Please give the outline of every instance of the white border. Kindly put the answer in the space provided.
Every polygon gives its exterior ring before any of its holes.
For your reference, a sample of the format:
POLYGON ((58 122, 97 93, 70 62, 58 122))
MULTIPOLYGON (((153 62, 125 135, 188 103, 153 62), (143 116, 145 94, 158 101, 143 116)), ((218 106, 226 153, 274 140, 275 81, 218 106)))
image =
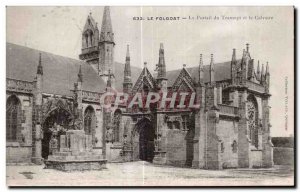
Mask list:
MULTIPOLYGON (((6 186, 6 175, 5 156, 6 152, 5 141, 5 116, 6 98, 5 89, 6 70, 5 66, 6 62, 6 45, 6 6, 31 6, 68 5, 78 6, 99 5, 97 6, 106 5, 123 5, 127 6, 138 5, 153 6, 157 5, 170 6, 202 6, 206 5, 215 6, 228 6, 233 5, 252 6, 256 5, 267 6, 278 6, 293 5, 299 9, 300 5, 300 1, 292 0, 284 0, 286 1, 278 0, 267 1, 257 0, 248 1, 238 0, 228 0, 224 1, 212 0, 205 0, 201 1, 191 0, 182 0, 170 1, 154 0, 141 2, 140 0, 126 0, 126 2, 121 0, 86 0, 82 1, 76 0, 53 0, 49 1, 29 0, 2 0, 0 3, 0 16, 1 14, 0 24, 1 28, 0 33, 0 43, 1 63, 0 78, 1 76, 0 85, 0 91, 1 89, 0 99, 0 119, 2 136, 0 138, 1 151, 0 158, 0 173, 1 171, 0 180, 1 190, 6 191, 10 190, 6 186)), ((35 191, 45 191, 44 189, 35 189, 35 191)), ((57 191, 63 191, 67 189, 57 189, 57 191)), ((298 113, 297 119, 300 119, 300 115, 298 113)), ((263 189, 254 189, 257 191, 261 191, 263 189)), ((299 26, 299 18, 296 25, 299 26)), ((296 54, 300 55, 299 54, 299 48, 296 54)), ((299 82, 297 87, 299 90, 299 82)), ((121 189, 113 189, 116 190, 123 190, 121 189)), ((298 68, 298 75, 299 73, 299 66, 298 68)), ((173 191, 175 189, 168 189, 173 191)), ((46 191, 50 191, 48 188, 46 191)), ((220 190, 225 190, 221 188, 220 190)), ((296 34, 299 35, 299 32, 296 34)))

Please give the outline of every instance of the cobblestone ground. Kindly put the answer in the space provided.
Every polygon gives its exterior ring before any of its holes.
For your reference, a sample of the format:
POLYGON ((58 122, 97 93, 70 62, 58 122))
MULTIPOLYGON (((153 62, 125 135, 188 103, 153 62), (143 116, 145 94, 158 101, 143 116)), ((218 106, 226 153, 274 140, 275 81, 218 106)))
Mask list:
POLYGON ((167 166, 159 166, 146 162, 138 161, 140 162, 116 163, 111 163, 107 165, 107 169, 96 171, 73 172, 69 173, 50 169, 44 169, 44 166, 29 165, 25 166, 7 166, 7 185, 12 186, 70 186, 74 185, 79 186, 107 186, 111 185, 116 186, 124 186, 128 185, 143 186, 167 186, 182 185, 201 186, 205 185, 214 186, 220 186, 228 185, 232 186, 241 185, 293 185, 293 170, 289 167, 279 166, 269 169, 239 169, 217 170, 206 170, 186 168, 182 168, 167 166))

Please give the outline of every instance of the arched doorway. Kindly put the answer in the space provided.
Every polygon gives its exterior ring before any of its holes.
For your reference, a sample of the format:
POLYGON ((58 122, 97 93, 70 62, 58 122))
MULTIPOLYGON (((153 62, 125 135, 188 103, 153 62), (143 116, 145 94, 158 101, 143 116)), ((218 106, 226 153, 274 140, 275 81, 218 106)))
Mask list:
POLYGON ((134 140, 133 146, 134 154, 134 160, 137 160, 137 158, 140 160, 151 162, 153 161, 154 155, 155 146, 154 145, 155 131, 151 121, 147 118, 143 118, 136 124, 134 132, 135 132, 133 140, 134 140))
POLYGON ((65 134, 65 129, 66 131, 69 127, 71 120, 72 122, 72 117, 70 113, 66 110, 62 108, 55 108, 55 109, 51 111, 45 119, 43 123, 43 129, 42 150, 42 157, 45 159, 49 158, 48 157, 52 152, 50 148, 50 143, 51 139, 55 138, 57 141, 57 148, 59 148, 59 136, 63 134, 65 134))

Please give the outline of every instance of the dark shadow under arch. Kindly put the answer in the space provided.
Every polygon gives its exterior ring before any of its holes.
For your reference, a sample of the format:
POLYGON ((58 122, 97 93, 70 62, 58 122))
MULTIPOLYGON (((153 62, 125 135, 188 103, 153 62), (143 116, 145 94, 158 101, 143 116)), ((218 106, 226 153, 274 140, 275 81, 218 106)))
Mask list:
POLYGON ((154 153, 155 147, 154 142, 155 136, 155 132, 154 127, 151 121, 147 118, 142 118, 136 125, 134 129, 135 134, 137 134, 139 138, 138 140, 139 150, 139 159, 145 161, 152 162, 154 157, 154 153))
MULTIPOLYGON (((47 159, 49 154, 51 153, 49 146, 50 141, 53 135, 53 129, 54 129, 58 126, 61 128, 68 129, 72 120, 72 114, 71 114, 66 110, 63 108, 58 107, 54 109, 49 113, 48 112, 47 118, 46 116, 42 125, 43 132, 42 147, 42 157, 45 159, 47 159)), ((61 134, 65 134, 61 131, 58 131, 57 133, 58 145, 59 143, 59 137, 61 134)))

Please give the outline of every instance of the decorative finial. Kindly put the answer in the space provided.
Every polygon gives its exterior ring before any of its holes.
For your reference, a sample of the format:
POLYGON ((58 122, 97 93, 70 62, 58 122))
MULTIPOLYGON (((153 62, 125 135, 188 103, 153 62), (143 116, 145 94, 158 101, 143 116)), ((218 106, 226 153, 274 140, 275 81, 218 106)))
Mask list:
POLYGON ((160 43, 160 49, 165 49, 163 47, 163 43, 160 43))
POLYGON ((186 64, 183 64, 183 68, 187 67, 186 66, 186 64))
POLYGON ((200 54, 200 59, 199 64, 200 66, 203 65, 202 54, 200 54))
POLYGON ((41 53, 39 53, 39 62, 37 70, 37 74, 43 75, 43 71, 42 62, 41 53))
POLYGON ((247 52, 249 52, 249 42, 248 44, 247 42, 246 47, 247 52))
POLYGON ((129 50, 129 45, 127 45, 127 49, 126 56, 128 59, 130 57, 129 50))
POLYGON ((144 62, 144 68, 148 67, 147 66, 147 62, 144 62))
POLYGON ((83 77, 81 69, 81 64, 80 66, 78 76, 78 82, 83 82, 83 77))

